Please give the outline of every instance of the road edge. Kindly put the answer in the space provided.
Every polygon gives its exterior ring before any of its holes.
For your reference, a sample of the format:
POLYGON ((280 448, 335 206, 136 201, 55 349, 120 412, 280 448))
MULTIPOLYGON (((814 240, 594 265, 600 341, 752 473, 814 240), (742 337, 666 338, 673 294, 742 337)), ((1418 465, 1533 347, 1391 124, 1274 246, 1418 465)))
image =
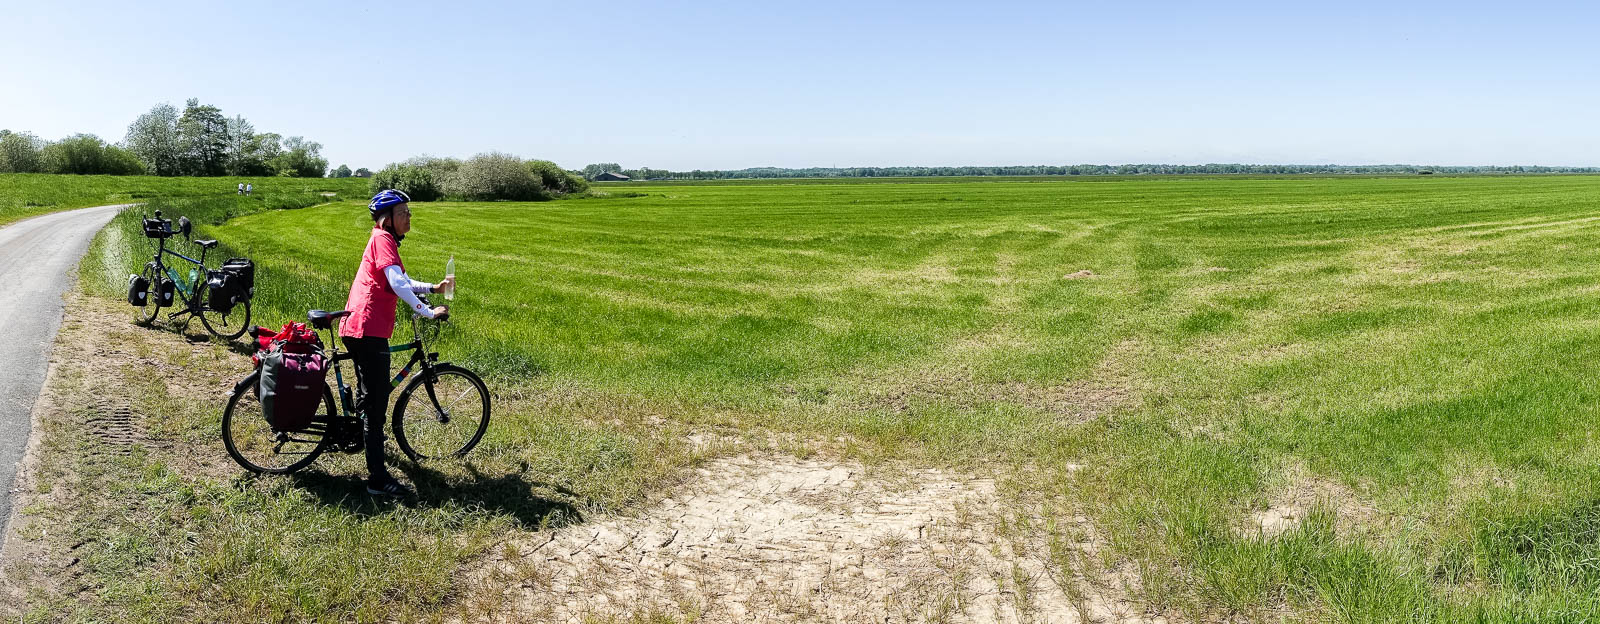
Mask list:
MULTIPOLYGON (((11 509, 5 518, 0 518, 0 588, 12 592, 25 591, 27 587, 12 587, 12 567, 29 555, 43 552, 43 546, 27 540, 19 539, 16 534, 20 528, 26 525, 25 510, 36 502, 39 462, 40 432, 43 428, 43 414, 49 404, 47 391, 58 375, 60 364, 56 356, 59 346, 59 330, 51 345, 51 354, 41 389, 30 411, 28 439, 24 447, 23 459, 18 463, 9 491, 11 509), (37 548, 25 548, 25 544, 34 544, 37 548)), ((80 289, 76 286, 62 297, 78 293, 80 289)), ((12 599, 22 598, 13 594, 12 599)))
MULTIPOLYGON (((91 235, 84 251, 65 273, 64 278, 70 286, 62 291, 59 297, 60 312, 50 337, 47 365, 34 401, 29 409, 27 438, 24 442, 22 458, 18 462, 9 483, 0 483, 8 499, 9 508, 0 521, 0 562, 7 561, 6 554, 11 547, 13 530, 20 512, 33 498, 27 497, 25 475, 30 478, 37 467, 38 432, 41 421, 41 406, 49 382, 56 373, 58 366, 56 355, 59 348, 60 325, 65 321, 69 300, 82 290, 81 271, 82 261, 94 239, 109 225, 109 221, 91 235)), ((123 209, 143 204, 143 202, 75 208, 71 210, 88 210, 104 208, 117 208, 119 213, 123 209)), ((0 225, 0 228, 9 227, 34 219, 60 214, 68 211, 59 211, 37 215, 0 225)))

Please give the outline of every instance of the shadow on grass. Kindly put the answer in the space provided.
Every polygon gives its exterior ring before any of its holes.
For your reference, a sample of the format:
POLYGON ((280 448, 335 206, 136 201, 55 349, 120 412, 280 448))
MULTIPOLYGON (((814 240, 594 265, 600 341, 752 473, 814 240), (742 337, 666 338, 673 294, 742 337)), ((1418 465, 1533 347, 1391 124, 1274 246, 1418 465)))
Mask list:
POLYGON ((231 352, 242 355, 253 355, 256 350, 256 341, 246 333, 238 337, 230 339, 211 334, 197 318, 191 315, 177 320, 166 318, 169 313, 164 307, 155 322, 149 323, 133 322, 136 327, 151 331, 168 333, 176 335, 191 345, 213 343, 223 343, 231 352))
POLYGON ((593 507, 590 499, 563 486, 530 480, 519 473, 486 475, 470 464, 465 465, 468 476, 464 478, 447 475, 431 468, 408 461, 392 464, 409 477, 418 494, 413 498, 398 501, 366 494, 364 475, 350 474, 329 474, 312 471, 289 475, 295 485, 314 495, 322 504, 338 506, 364 517, 382 513, 396 503, 416 508, 432 508, 449 506, 475 508, 511 516, 526 529, 552 528, 576 524, 583 522, 582 507, 593 507))
MULTIPOLYGON (((259 347, 257 342, 246 334, 239 339, 228 341, 227 347, 230 352, 240 355, 249 356, 254 355, 257 351, 259 347)), ((191 340, 193 342, 203 342, 207 339, 191 340)))

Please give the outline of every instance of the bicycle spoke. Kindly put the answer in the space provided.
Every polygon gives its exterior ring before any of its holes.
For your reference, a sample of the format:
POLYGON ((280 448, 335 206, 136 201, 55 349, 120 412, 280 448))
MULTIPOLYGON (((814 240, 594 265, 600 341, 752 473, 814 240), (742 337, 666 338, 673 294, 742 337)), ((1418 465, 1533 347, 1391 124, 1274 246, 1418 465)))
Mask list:
POLYGON ((470 386, 450 402, 451 403, 440 411, 445 415, 449 415, 457 403, 468 395, 476 393, 476 388, 470 387, 470 386))

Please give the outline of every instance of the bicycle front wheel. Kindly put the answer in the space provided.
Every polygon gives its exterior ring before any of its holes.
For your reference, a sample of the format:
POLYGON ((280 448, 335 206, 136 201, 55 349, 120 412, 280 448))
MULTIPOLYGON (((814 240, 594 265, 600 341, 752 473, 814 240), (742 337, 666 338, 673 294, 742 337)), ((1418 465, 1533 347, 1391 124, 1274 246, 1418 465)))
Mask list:
POLYGON ((137 323, 143 325, 150 325, 159 313, 159 288, 157 279, 160 274, 157 266, 154 262, 146 264, 141 275, 148 283, 144 306, 134 307, 134 318, 137 323))
POLYGON ((302 430, 281 432, 273 430, 266 420, 259 397, 258 381, 260 373, 256 372, 246 379, 244 389, 230 396, 222 418, 223 440, 228 453, 235 461, 248 470, 259 473, 286 474, 302 469, 316 459, 329 444, 329 426, 334 416, 334 403, 331 391, 324 383, 323 400, 309 426, 302 430))
POLYGON ((400 394, 394 410, 393 426, 397 444, 413 461, 463 456, 480 441, 486 430, 490 416, 490 398, 486 386, 477 375, 465 369, 447 364, 434 367, 432 374, 424 372, 411 380, 400 394))
POLYGON ((245 332, 249 325, 251 313, 250 301, 246 301, 235 306, 226 314, 212 309, 208 306, 201 307, 197 315, 206 329, 214 335, 229 340, 237 338, 245 332))

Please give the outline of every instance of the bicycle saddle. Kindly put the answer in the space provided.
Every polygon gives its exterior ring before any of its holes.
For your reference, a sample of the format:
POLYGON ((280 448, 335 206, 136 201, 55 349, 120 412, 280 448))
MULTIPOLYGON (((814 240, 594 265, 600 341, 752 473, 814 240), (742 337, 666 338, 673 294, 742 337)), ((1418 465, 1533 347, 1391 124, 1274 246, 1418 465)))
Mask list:
POLYGON ((218 240, 193 240, 193 244, 197 245, 204 249, 209 249, 213 248, 218 244, 218 240))
POLYGON ((329 312, 322 310, 310 310, 308 313, 308 318, 314 328, 321 329, 331 329, 332 321, 350 315, 350 311, 345 310, 334 312, 329 312))

